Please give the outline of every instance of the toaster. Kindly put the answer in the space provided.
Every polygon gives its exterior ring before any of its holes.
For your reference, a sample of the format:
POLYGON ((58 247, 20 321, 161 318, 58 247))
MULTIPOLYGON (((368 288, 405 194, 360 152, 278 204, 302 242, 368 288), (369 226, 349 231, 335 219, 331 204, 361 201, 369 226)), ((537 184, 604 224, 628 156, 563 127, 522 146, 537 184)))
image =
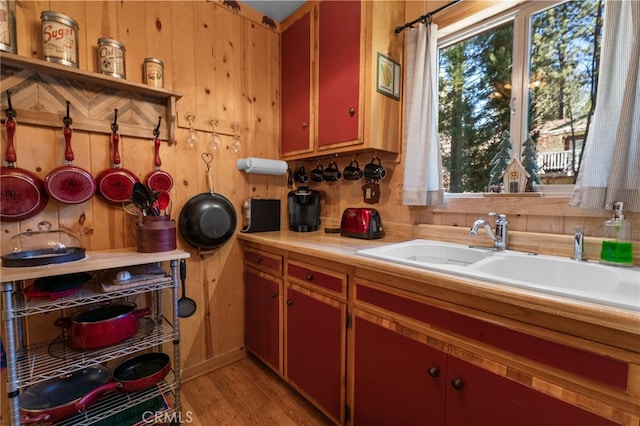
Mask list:
POLYGON ((343 213, 341 221, 340 231, 342 236, 365 239, 375 239, 382 238, 383 234, 383 228, 380 215, 377 210, 370 208, 347 208, 343 213))

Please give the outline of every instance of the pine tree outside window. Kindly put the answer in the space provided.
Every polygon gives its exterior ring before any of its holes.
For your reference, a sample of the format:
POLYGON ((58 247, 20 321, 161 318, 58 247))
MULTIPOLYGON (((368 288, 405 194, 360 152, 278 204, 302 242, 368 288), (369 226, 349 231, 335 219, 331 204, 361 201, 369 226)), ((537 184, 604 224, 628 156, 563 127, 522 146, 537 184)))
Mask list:
POLYGON ((439 137, 442 153, 445 190, 450 193, 486 192, 495 181, 496 169, 492 161, 499 152, 503 131, 510 131, 513 155, 531 170, 537 167, 536 175, 543 185, 573 184, 579 171, 580 156, 593 109, 597 79, 604 0, 586 0, 561 2, 528 2, 491 20, 487 20, 439 39, 439 137))

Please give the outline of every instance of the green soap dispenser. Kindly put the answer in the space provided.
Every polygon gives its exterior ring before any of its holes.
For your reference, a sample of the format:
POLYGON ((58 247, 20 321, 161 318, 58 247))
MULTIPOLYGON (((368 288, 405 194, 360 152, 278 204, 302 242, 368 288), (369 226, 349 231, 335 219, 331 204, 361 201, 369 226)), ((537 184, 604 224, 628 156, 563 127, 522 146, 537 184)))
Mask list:
POLYGON ((631 225, 629 221, 624 219, 624 214, 623 210, 624 206, 624 202, 613 202, 613 217, 604 222, 604 236, 605 240, 602 243, 600 258, 602 262, 617 265, 633 265, 633 258, 631 238, 631 225))

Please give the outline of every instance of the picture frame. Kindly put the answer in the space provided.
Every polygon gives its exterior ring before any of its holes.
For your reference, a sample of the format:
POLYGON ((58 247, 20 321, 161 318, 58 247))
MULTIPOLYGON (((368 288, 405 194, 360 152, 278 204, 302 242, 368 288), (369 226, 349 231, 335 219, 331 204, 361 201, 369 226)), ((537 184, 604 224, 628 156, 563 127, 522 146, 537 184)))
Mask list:
POLYGON ((377 92, 396 100, 400 100, 401 82, 401 65, 389 57, 379 52, 377 54, 377 92))

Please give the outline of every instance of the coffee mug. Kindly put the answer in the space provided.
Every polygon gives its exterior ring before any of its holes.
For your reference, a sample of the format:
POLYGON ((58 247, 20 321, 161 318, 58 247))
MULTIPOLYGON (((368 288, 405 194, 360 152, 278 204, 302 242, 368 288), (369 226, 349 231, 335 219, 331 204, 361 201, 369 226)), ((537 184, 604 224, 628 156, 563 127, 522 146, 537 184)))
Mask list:
POLYGON ((382 166, 381 161, 378 157, 374 157, 373 160, 364 167, 364 178, 372 180, 380 180, 385 178, 387 173, 384 167, 382 166), (377 159, 377 164, 375 163, 377 159))
POLYGON ((299 170, 294 173, 294 178, 297 182, 302 183, 307 183, 309 179, 309 177, 307 174, 304 166, 300 166, 299 170))
POLYGON ((344 168, 343 175, 345 180, 358 180, 362 178, 363 177, 363 173, 361 169, 360 169, 357 161, 355 160, 351 160, 350 164, 344 168), (355 162, 355 167, 354 165, 355 162))
POLYGON ((319 163, 318 163, 315 169, 313 169, 310 173, 310 177, 312 181, 317 182, 321 182, 323 179, 323 170, 324 172, 323 166, 319 163))
POLYGON ((331 161, 331 162, 328 167, 324 169, 323 174, 323 180, 328 181, 335 181, 339 180, 342 176, 342 174, 334 161, 331 161))

